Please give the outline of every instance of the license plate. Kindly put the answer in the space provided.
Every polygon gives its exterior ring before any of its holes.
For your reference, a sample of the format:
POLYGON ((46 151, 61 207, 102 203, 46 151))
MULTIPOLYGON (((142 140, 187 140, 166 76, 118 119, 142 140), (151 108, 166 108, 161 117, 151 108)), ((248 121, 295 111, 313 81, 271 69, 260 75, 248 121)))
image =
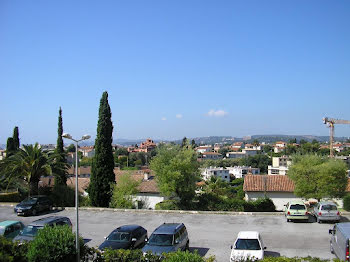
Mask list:
POLYGON ((18 209, 17 212, 20 213, 23 211, 20 209, 18 209))

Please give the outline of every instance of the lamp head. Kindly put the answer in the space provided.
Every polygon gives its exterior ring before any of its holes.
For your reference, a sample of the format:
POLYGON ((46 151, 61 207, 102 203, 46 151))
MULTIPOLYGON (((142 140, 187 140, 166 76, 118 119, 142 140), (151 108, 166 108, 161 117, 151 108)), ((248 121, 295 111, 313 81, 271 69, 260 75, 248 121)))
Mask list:
POLYGON ((82 138, 82 140, 86 140, 91 138, 91 136, 89 135, 83 135, 82 138))
POLYGON ((67 133, 63 133, 62 136, 63 138, 72 139, 72 136, 71 135, 67 133))

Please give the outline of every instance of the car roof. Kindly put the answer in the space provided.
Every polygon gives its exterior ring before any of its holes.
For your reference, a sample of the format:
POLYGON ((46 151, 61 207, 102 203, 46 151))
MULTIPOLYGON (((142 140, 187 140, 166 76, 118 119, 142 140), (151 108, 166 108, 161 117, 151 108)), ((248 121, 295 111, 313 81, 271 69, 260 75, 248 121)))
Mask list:
POLYGON ((240 231, 238 234, 237 238, 244 239, 258 239, 259 237, 259 232, 255 231, 240 231))
POLYGON ((301 200, 294 200, 290 201, 291 206, 293 204, 300 204, 305 205, 305 203, 301 200))
POLYGON ((185 225, 182 223, 165 223, 156 228, 155 231, 152 233, 163 234, 173 234, 183 226, 185 225))
POLYGON ((139 228, 141 228, 141 226, 137 225, 124 225, 120 227, 119 227, 112 231, 115 232, 131 232, 139 228))
POLYGON ((0 227, 4 227, 19 223, 21 222, 17 221, 14 221, 6 220, 8 221, 4 221, 0 222, 0 227))
POLYGON ((336 204, 332 202, 328 201, 329 202, 323 201, 325 202, 319 202, 320 205, 335 205, 336 207, 336 204))
POLYGON ((51 216, 47 217, 33 221, 33 222, 29 224, 32 226, 43 226, 45 225, 53 222, 56 221, 63 219, 69 219, 69 218, 61 216, 51 216))

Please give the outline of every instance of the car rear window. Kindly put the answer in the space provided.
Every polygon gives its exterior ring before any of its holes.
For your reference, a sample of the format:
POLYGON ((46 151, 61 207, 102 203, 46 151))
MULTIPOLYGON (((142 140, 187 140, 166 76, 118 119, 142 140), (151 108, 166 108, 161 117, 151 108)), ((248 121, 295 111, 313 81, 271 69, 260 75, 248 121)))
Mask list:
POLYGON ((169 234, 152 234, 148 242, 149 245, 162 246, 171 246, 173 243, 173 235, 169 234))
POLYGON ((25 227, 22 232, 21 235, 28 236, 36 236, 38 232, 38 230, 45 228, 41 226, 40 227, 36 226, 33 226, 29 225, 25 227))
POLYGON ((261 250, 261 248, 258 240, 256 239, 237 239, 235 246, 235 249, 240 250, 261 250))
POLYGON ((334 205, 322 205, 321 210, 325 210, 328 211, 333 210, 337 210, 337 207, 334 205))
POLYGON ((294 204, 290 206, 290 209, 293 210, 305 210, 305 206, 300 204, 294 204))

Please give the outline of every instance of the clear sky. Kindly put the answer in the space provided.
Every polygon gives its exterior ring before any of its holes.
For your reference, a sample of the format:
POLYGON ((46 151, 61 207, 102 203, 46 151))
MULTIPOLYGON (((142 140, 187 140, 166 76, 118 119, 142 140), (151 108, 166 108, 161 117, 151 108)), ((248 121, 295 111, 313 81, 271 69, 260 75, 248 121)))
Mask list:
MULTIPOLYGON (((123 1, 111 0, 95 1, 47 0, 37 1, 1 0, 0 5, 0 144, 5 144, 8 136, 12 135, 14 126, 18 126, 22 143, 56 143, 58 110, 62 106, 64 131, 70 133, 77 138, 84 134, 96 135, 99 101, 103 92, 108 90, 114 128, 113 138, 130 138, 179 139, 185 136, 190 137, 221 135, 241 136, 259 134, 328 135, 328 130, 322 122, 322 117, 327 116, 350 120, 350 0, 314 1, 210 0, 123 1)), ((336 136, 350 136, 350 126, 336 126, 336 136)))

